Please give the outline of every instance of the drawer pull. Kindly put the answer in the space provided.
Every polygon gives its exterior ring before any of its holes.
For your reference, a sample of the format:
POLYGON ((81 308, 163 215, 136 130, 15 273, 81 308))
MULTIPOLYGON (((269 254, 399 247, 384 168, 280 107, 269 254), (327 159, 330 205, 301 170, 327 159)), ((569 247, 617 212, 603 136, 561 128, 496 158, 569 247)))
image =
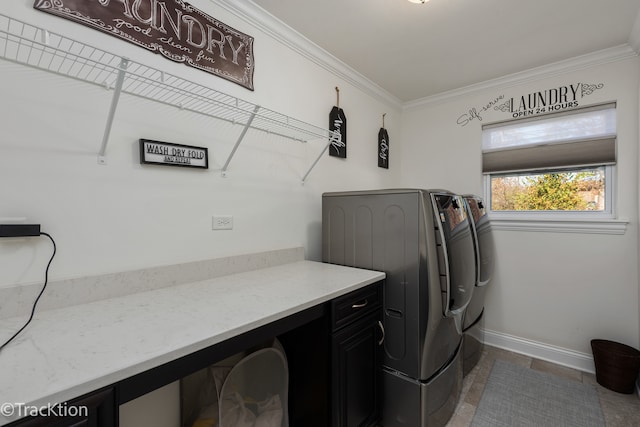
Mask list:
POLYGON ((364 302, 357 304, 353 304, 352 307, 353 309, 357 309, 366 307, 368 305, 368 301, 369 300, 365 299, 364 302))
POLYGON ((379 347, 381 345, 382 345, 385 339, 385 332, 384 327, 381 321, 378 321, 378 325, 380 329, 382 334, 381 338, 378 342, 379 347))

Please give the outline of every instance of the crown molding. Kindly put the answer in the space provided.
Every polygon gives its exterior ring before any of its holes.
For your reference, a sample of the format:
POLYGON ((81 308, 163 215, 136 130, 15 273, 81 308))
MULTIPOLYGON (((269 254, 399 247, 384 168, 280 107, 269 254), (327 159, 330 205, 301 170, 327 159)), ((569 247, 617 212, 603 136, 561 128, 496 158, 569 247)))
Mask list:
POLYGON ((404 103, 403 107, 404 111, 417 109, 421 108, 463 96, 467 96, 475 92, 499 87, 503 89, 576 71, 583 69, 636 57, 638 53, 628 43, 602 50, 568 59, 490 80, 456 89, 431 96, 404 103))
POLYGON ((208 0, 255 27, 283 45, 317 65, 349 83, 371 96, 396 108, 401 109, 403 105, 402 101, 335 57, 319 46, 250 0, 208 0))
POLYGON ((636 21, 628 43, 520 72, 411 101, 404 102, 334 56, 250 0, 208 0, 255 27, 286 47, 373 97, 404 111, 418 109, 496 87, 506 88, 609 63, 637 57, 640 51, 640 13, 636 21))

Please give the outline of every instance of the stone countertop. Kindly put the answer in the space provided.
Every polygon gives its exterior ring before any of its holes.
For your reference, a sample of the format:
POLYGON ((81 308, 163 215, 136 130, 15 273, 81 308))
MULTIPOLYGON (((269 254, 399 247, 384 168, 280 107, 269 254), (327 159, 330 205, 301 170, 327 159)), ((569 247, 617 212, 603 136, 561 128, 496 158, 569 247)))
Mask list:
MULTIPOLYGON (((37 312, 31 324, 10 344, 0 352, 0 406, 0 426, 19 418, 7 405, 22 404, 33 406, 61 403, 132 376, 327 301, 383 279, 385 273, 309 261, 298 261, 277 266, 190 283, 52 310, 37 312)), ((0 319, 0 342, 7 339, 26 321, 24 317, 0 319)))

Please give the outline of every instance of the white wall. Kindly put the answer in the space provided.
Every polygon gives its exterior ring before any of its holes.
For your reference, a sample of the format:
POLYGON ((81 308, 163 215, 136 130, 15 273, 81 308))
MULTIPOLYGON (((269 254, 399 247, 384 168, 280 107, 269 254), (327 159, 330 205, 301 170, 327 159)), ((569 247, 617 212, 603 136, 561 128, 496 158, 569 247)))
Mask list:
POLYGON ((590 338, 604 338, 622 342, 637 347, 639 342, 638 261, 638 80, 640 61, 635 57, 565 73, 555 73, 553 77, 530 79, 526 82, 479 88, 429 102, 425 100, 408 107, 403 115, 403 184, 409 186, 446 188, 456 192, 482 193, 481 156, 481 124, 509 119, 508 115, 492 108, 481 113, 482 121, 475 119, 464 126, 457 123, 459 117, 473 108, 478 110, 503 94, 505 99, 563 85, 579 83, 603 83, 605 87, 580 100, 580 105, 617 101, 618 123, 617 206, 619 218, 629 220, 625 235, 612 235, 496 230, 497 261, 496 274, 487 292, 485 326, 488 330, 584 354, 590 354, 590 338))
MULTIPOLYGON (((254 93, 218 77, 178 64, 126 42, 66 20, 33 9, 33 0, 20 0, 0 3, 1 13, 54 31, 214 88, 321 127, 328 127, 328 114, 336 99, 335 86, 340 88, 340 106, 346 111, 348 122, 348 157, 345 161, 324 155, 303 186, 300 180, 326 142, 319 140, 304 144, 250 130, 230 165, 227 179, 219 173, 241 129, 212 119, 123 95, 120 100, 106 153, 108 166, 97 165, 97 157, 113 92, 0 60, 0 79, 2 134, 0 142, 0 219, 27 217, 27 222, 38 223, 57 240, 58 253, 49 273, 52 280, 156 266, 287 247, 304 246, 309 259, 320 259, 321 192, 349 188, 380 187, 397 185, 400 170, 399 105, 363 91, 307 59, 211 0, 194 0, 189 3, 229 25, 254 37, 255 68, 254 93), (209 148, 209 171, 140 165, 136 144, 140 137, 209 148), (392 141, 391 164, 389 171, 377 167, 376 140, 383 112, 392 141), (234 230, 212 232, 211 223, 213 214, 234 215, 234 230)), ((45 238, 3 242, 0 246, 0 286, 41 282, 50 247, 45 238)))

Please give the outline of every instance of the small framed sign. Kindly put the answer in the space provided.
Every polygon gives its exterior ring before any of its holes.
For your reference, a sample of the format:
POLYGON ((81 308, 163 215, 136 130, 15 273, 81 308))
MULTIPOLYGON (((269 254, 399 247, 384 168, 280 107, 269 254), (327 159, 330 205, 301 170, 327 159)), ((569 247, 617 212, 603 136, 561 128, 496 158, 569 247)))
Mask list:
POLYGON ((153 164, 169 166, 175 166, 199 168, 208 169, 208 149, 205 147, 199 147, 177 144, 156 141, 144 139, 140 139, 140 164, 153 164))

